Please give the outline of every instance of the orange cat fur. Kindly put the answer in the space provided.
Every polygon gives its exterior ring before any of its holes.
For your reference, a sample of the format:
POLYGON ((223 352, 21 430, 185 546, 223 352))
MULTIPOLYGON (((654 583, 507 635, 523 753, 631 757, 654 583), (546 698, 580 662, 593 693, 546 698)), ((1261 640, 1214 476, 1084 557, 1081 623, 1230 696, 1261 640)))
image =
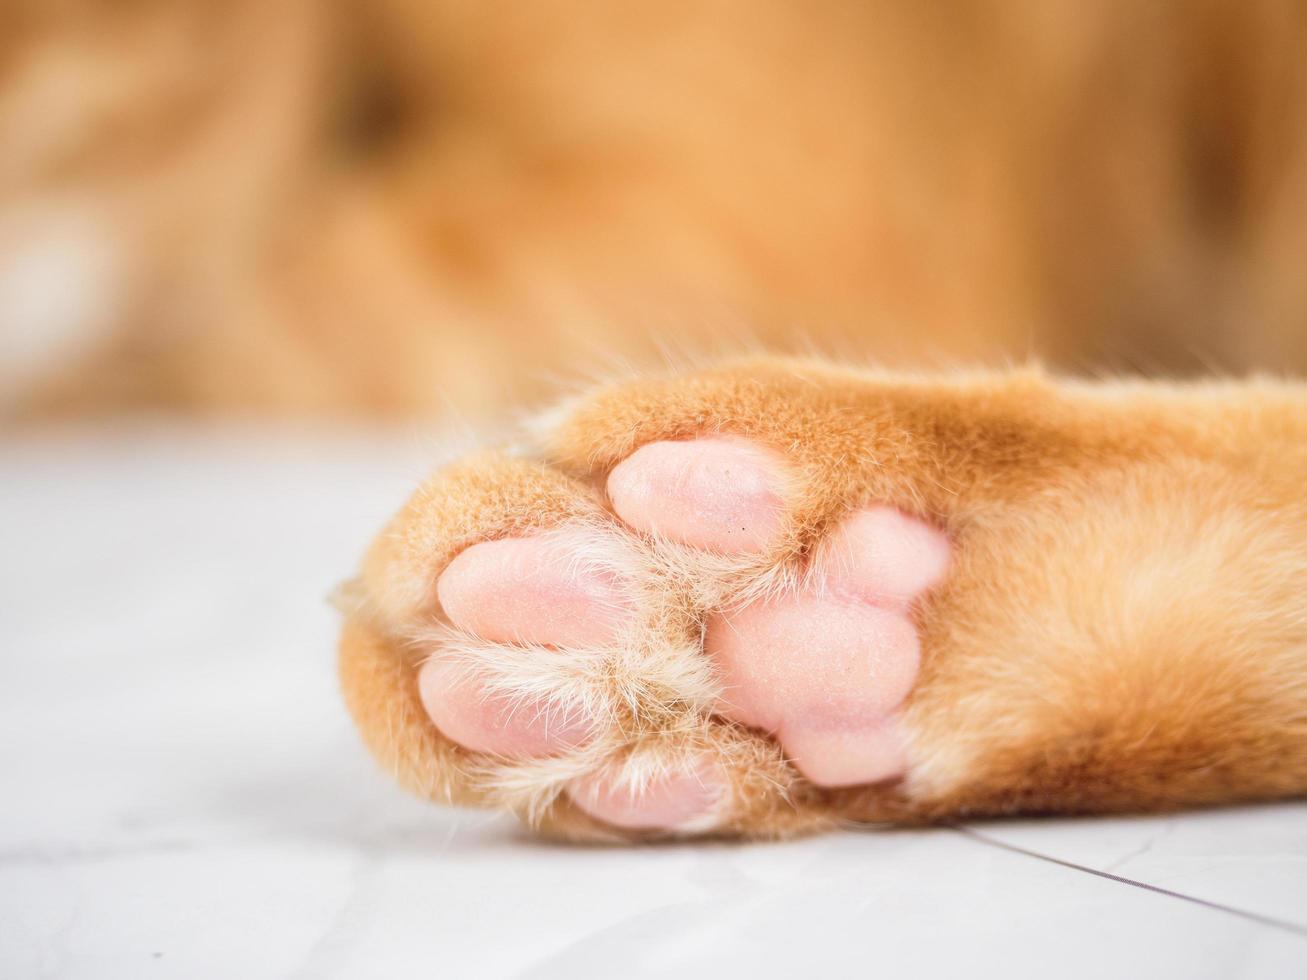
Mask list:
POLYGON ((1307 278, 1300 273, 1307 213, 1307 20, 1297 2, 1052 3, 963 0, 947 4, 551 0, 506 8, 467 1, 15 0, 0 13, 0 333, 38 331, 2 353, 10 414, 146 409, 215 413, 484 415, 543 392, 579 367, 650 363, 665 348, 701 353, 735 349, 742 337, 770 349, 865 354, 893 364, 1021 361, 1032 353, 1065 370, 1307 370, 1307 278), (68 282, 88 295, 69 309, 68 282))

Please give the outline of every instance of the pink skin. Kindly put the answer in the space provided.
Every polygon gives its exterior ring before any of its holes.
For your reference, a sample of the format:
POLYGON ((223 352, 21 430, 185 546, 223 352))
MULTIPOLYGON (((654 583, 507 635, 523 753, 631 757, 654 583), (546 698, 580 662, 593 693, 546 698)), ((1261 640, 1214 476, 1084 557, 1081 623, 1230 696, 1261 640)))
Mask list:
POLYGON ((448 738, 471 750, 510 757, 532 758, 552 755, 583 744, 595 733, 594 719, 578 711, 566 712, 534 702, 513 702, 501 695, 489 694, 483 686, 465 675, 458 666, 438 661, 429 661, 420 668, 418 679, 420 699, 438 730, 448 738))
POLYGON ((913 624, 900 612, 807 594, 759 604, 711 618, 704 647, 721 669, 725 687, 724 714, 736 721, 774 733, 796 766, 811 781, 822 786, 843 786, 877 781, 899 774, 902 762, 898 738, 886 720, 911 690, 919 665, 919 646, 913 624))
POLYGON ((882 506, 871 506, 852 512, 823 543, 817 559, 828 591, 834 594, 890 608, 902 608, 942 580, 949 566, 951 545, 944 533, 893 508, 882 506))
POLYGON ((783 462, 770 451, 742 440, 728 437, 710 437, 687 442, 656 442, 643 446, 611 471, 607 484, 608 496, 617 515, 634 529, 719 554, 745 554, 765 551, 775 540, 784 523, 783 462))
POLYGON ((569 794, 575 803, 592 816, 614 826, 637 830, 674 830, 701 819, 715 807, 726 789, 725 775, 714 761, 704 755, 683 769, 654 778, 637 793, 601 772, 574 781, 569 788, 569 794))
MULTIPOLYGON (((802 773, 816 785, 834 787, 877 782, 901 776, 908 764, 897 712, 917 678, 921 651, 909 606, 947 573, 951 548, 944 533, 891 507, 869 506, 850 514, 815 553, 811 588, 796 595, 716 614, 706 624, 705 651, 718 664, 725 687, 721 715, 773 734, 802 773)), ((691 441, 650 443, 612 470, 607 488, 615 513, 631 527, 691 546, 726 554, 766 553, 784 530, 785 463, 777 454, 739 439, 714 437, 691 441)), ((469 547, 452 561, 436 585, 441 605, 455 626, 493 641, 592 647, 617 640, 635 612, 620 583, 567 561, 567 536, 490 541, 469 547)), ((423 702, 441 732, 468 748, 510 756, 544 756, 580 744, 593 734, 593 719, 551 717, 532 705, 508 706, 439 662, 425 665, 419 679, 423 702)), ((674 830, 709 816, 724 791, 725 778, 717 764, 705 758, 684 771, 655 779, 637 795, 601 772, 576 780, 568 791, 577 805, 602 821, 623 828, 674 830)))
POLYGON ((441 607, 455 626, 489 641, 580 647, 591 647, 612 642, 631 621, 634 608, 617 581, 599 571, 578 565, 569 558, 583 547, 579 537, 562 532, 547 538, 513 538, 476 543, 456 556, 437 580, 437 595, 441 607))
POLYGON ((907 614, 909 603, 943 578, 949 563, 949 542, 943 533, 890 507, 873 506, 852 513, 818 550, 814 591, 771 603, 760 603, 712 618, 708 625, 704 648, 723 670, 729 704, 724 713, 736 721, 774 733, 800 771, 816 785, 832 787, 878 782, 901 775, 906 766, 903 736, 892 713, 913 688, 921 655, 916 631, 907 614))

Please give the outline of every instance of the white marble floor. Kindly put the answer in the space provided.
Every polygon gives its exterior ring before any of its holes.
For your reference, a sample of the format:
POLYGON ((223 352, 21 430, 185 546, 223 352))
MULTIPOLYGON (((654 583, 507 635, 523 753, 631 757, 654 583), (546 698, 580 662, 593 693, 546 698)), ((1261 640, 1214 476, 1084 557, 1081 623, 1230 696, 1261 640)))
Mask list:
POLYGON ((1295 803, 1148 819, 1004 822, 951 830, 846 834, 779 845, 576 850, 532 841, 505 820, 432 808, 402 796, 363 756, 340 705, 331 668, 335 617, 323 598, 432 458, 419 438, 236 433, 200 435, 168 429, 111 436, 86 434, 0 441, 0 978, 86 978, 477 977, 808 976, 1307 977, 1307 804, 1295 803))

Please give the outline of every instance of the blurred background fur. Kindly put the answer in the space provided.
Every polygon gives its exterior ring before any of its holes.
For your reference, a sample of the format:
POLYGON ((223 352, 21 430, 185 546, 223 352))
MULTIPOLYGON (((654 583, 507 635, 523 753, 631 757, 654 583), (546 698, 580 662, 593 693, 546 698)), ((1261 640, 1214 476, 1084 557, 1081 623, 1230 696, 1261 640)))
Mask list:
POLYGON ((117 413, 482 416, 531 399, 573 373, 757 346, 929 366, 1038 358, 1067 371, 1155 374, 1307 370, 1307 4, 1288 0, 951 0, 947 2, 566 0, 503 4, 452 0, 0 0, 0 382, 10 418, 117 413))

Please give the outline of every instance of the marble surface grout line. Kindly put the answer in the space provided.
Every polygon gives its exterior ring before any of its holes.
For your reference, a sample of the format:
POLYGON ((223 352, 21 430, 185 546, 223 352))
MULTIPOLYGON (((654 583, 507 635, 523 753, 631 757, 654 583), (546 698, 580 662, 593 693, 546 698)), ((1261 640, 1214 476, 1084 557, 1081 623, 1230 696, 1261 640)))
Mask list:
POLYGON ((1269 927, 1307 938, 1307 924, 1297 923, 1243 909, 1165 888, 1041 853, 991 838, 972 829, 961 825, 947 825, 953 832, 988 846, 997 848, 1073 870, 1183 901, 1226 914, 1233 915, 1269 927))

